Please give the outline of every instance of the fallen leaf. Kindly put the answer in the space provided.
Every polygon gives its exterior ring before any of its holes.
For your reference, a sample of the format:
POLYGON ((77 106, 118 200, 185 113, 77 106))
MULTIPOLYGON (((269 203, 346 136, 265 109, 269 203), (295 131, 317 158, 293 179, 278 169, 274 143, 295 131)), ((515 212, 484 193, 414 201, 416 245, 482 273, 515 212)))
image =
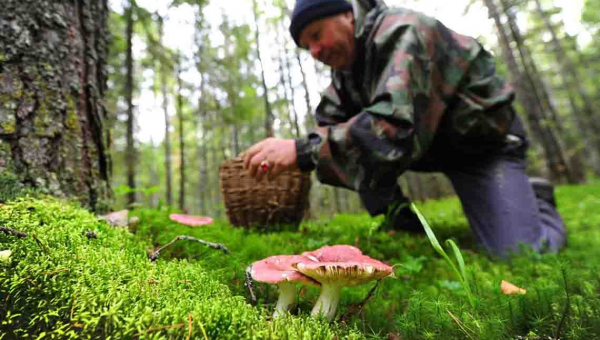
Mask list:
POLYGON ((388 333, 388 340, 402 340, 401 336, 399 335, 401 334, 388 333))
POLYGON ((503 280, 501 282, 501 292, 506 295, 510 295, 525 294, 526 290, 515 285, 507 281, 503 280))

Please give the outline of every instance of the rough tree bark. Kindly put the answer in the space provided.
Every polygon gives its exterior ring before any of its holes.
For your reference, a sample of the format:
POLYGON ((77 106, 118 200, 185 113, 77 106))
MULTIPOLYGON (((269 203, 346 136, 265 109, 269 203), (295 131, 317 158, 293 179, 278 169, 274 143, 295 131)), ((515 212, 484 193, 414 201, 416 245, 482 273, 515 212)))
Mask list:
POLYGON ((46 0, 31 1, 13 0, 3 0, 0 15, 0 172, 14 172, 22 183, 58 197, 73 197, 92 210, 101 211, 107 209, 112 195, 109 184, 110 164, 108 149, 110 141, 106 126, 107 114, 103 101, 106 90, 106 64, 108 48, 107 22, 109 10, 106 0, 87 0, 62 2, 46 0))

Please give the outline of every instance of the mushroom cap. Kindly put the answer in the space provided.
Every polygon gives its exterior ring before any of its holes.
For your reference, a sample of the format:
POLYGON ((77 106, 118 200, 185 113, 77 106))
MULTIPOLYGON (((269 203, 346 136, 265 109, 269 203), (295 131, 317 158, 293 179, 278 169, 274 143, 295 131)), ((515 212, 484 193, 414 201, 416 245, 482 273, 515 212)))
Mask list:
POLYGON ((192 227, 205 225, 213 223, 213 219, 210 217, 199 216, 195 216, 183 214, 171 214, 170 213, 169 218, 174 221, 188 226, 192 226, 192 227))
POLYGON ((276 284, 287 282, 298 282, 316 285, 320 285, 319 283, 296 270, 293 265, 300 263, 305 263, 312 262, 309 258, 299 255, 275 255, 253 263, 250 273, 254 281, 276 284))
POLYGON ((358 256, 362 256, 363 254, 361 250, 356 247, 348 245, 335 245, 333 246, 325 246, 313 251, 307 252, 302 253, 302 255, 307 257, 316 262, 341 262, 348 261, 352 260, 358 256))
POLYGON ((373 280, 378 280, 393 274, 393 267, 365 255, 356 247, 344 245, 338 245, 323 247, 312 252, 308 252, 301 254, 311 259, 315 259, 318 261, 305 262, 307 261, 299 262, 294 266, 297 270, 323 284, 337 283, 346 286, 360 285, 373 280))

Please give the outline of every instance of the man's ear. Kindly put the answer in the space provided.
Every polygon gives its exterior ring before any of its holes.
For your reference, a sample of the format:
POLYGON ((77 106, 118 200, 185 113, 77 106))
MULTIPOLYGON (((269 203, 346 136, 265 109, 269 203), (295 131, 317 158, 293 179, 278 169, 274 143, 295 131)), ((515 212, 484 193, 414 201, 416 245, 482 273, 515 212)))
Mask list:
POLYGON ((354 21, 354 14, 352 10, 351 10, 344 12, 344 16, 352 20, 353 23, 354 21))
POLYGON ((353 11, 350 10, 342 14, 344 19, 344 20, 350 22, 354 27, 355 22, 354 15, 353 11))

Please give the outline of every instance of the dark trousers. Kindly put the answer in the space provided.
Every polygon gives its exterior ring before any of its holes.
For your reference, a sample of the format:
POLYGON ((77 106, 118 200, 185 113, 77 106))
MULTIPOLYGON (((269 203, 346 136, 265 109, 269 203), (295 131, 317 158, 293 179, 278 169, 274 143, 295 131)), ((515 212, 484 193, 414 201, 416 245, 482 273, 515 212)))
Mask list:
MULTIPOLYGON (((565 226, 555 207, 544 200, 536 198, 525 171, 525 151, 528 145, 524 138, 515 138, 497 151, 476 158, 471 155, 461 160, 456 158, 456 150, 436 150, 430 159, 415 166, 412 170, 429 172, 436 171, 444 173, 450 180, 459 198, 472 230, 478 242, 491 254, 503 256, 512 251, 517 251, 520 244, 526 244, 537 250, 558 251, 566 242, 565 226), (445 159, 443 155, 449 155, 453 158, 445 159)), ((364 205, 372 215, 384 212, 390 203, 400 200, 407 200, 397 185, 395 189, 380 192, 360 193, 364 205)))
POLYGON ((525 171, 524 160, 510 157, 499 157, 482 163, 477 167, 452 170, 446 172, 460 200, 471 227, 477 239, 489 252, 499 255, 503 255, 510 251, 516 251, 519 243, 529 244, 534 249, 539 250, 543 247, 548 247, 548 250, 557 251, 563 246, 566 240, 565 226, 555 207, 544 200, 536 198, 525 171))

